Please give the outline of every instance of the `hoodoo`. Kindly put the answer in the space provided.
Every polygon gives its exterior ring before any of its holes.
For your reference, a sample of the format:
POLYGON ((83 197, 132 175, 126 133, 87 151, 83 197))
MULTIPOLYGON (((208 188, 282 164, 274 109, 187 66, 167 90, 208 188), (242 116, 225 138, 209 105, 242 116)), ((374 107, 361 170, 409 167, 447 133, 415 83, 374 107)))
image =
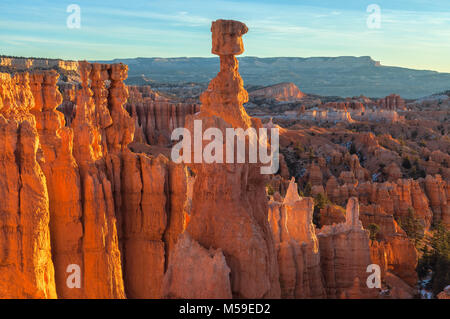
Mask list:
POLYGON ((30 78, 28 73, 18 74, 12 78, 9 74, 0 73, 0 192, 1 196, 0 209, 0 298, 56 298, 56 293, 54 275, 54 268, 52 260, 49 223, 50 217, 47 186, 44 174, 39 163, 42 156, 35 119, 29 111, 36 106, 30 86, 30 78))
MULTIPOLYGON (((231 271, 230 277, 233 296, 241 298, 273 298, 280 297, 277 258, 267 216, 268 208, 265 190, 265 176, 260 174, 259 165, 246 163, 230 164, 195 164, 189 165, 195 174, 194 193, 192 201, 191 218, 186 230, 194 240, 207 249, 222 249, 226 262, 231 271)), ((238 72, 238 62, 234 55, 244 52, 242 37, 248 30, 244 23, 230 20, 218 20, 212 23, 212 30, 213 53, 220 56, 220 72, 211 82, 207 90, 201 96, 202 105, 200 113, 186 117, 186 128, 193 132, 194 120, 202 121, 203 130, 213 127, 220 129, 225 137, 225 128, 237 128, 262 127, 261 122, 249 117, 242 104, 248 101, 248 95, 243 86, 243 82, 238 72)), ((180 265, 169 264, 169 273, 173 274, 172 267, 177 271, 182 271, 180 265)), ((199 294, 203 287, 198 287, 199 294)), ((200 266, 197 271, 203 271, 200 266)), ((178 246, 174 250, 182 248, 178 246)), ((194 279, 196 274, 192 273, 194 279)))

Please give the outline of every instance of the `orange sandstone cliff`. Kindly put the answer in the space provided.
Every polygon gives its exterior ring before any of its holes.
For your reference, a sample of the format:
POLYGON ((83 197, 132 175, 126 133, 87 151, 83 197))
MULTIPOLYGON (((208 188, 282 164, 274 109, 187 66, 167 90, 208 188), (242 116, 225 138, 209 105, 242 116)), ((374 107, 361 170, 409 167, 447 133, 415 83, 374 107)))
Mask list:
POLYGON ((283 202, 271 201, 269 204, 269 220, 274 237, 275 243, 277 250, 280 276, 281 294, 281 298, 327 298, 320 266, 320 259, 319 242, 316 236, 315 227, 313 223, 313 202, 312 198, 301 198, 298 194, 297 185, 292 178, 283 202))
POLYGON ((376 290, 367 288, 365 280, 367 276, 366 270, 368 265, 372 264, 370 252, 369 239, 368 231, 364 230, 359 219, 359 204, 357 198, 350 198, 347 205, 345 222, 323 227, 318 235, 321 255, 321 265, 325 283, 328 298, 370 298, 376 296, 376 290))
POLYGON ((1 141, 0 154, 1 158, 0 173, 0 191, 2 195, 2 200, 0 206, 0 298, 56 298, 54 267, 52 260, 49 222, 50 216, 48 193, 45 176, 39 163, 43 155, 40 147, 36 121, 30 112, 35 105, 28 74, 19 74, 13 77, 2 73, 0 77, 0 127, 1 141))
MULTIPOLYGON (((278 279, 277 258, 267 217, 268 209, 264 178, 260 173, 260 165, 247 163, 223 164, 196 163, 189 165, 195 174, 194 190, 190 220, 186 230, 191 238, 206 249, 219 249, 217 259, 223 253, 226 263, 230 270, 230 286, 233 297, 244 298, 280 298, 280 287, 278 279)), ((211 82, 206 92, 201 96, 202 106, 200 113, 186 118, 186 126, 190 132, 194 132, 194 120, 201 121, 203 132, 210 127, 220 128, 224 137, 226 128, 238 128, 261 127, 260 122, 252 121, 243 107, 249 96, 243 87, 243 82, 238 72, 238 62, 234 55, 243 53, 242 37, 248 30, 244 24, 230 20, 216 20, 211 27, 213 47, 212 52, 219 55, 221 63, 220 72, 211 82)), ((170 260, 166 281, 178 277, 175 273, 188 271, 189 265, 178 265, 176 257, 170 260)), ((169 297, 177 291, 176 282, 170 282, 166 285, 171 288, 166 292, 169 297)), ((222 265, 221 275, 210 278, 211 281, 222 280, 228 268, 222 265)), ((199 274, 191 271, 192 281, 200 285, 199 274)), ((200 297, 203 287, 199 285, 195 295, 190 294, 189 297, 200 297)), ((175 254, 179 256, 182 243, 175 247, 175 254)), ((199 249, 192 248, 187 251, 194 253, 199 249)), ((222 296, 228 294, 227 290, 222 292, 222 296)), ((220 282, 219 287, 228 287, 220 282)), ((216 262, 212 258, 209 262, 216 262)), ((200 267, 197 271, 203 271, 200 267)))
POLYGON ((55 109, 63 101, 56 86, 58 75, 55 71, 36 71, 31 74, 23 73, 12 78, 7 74, 1 74, 1 109, 4 145, 0 153, 4 159, 1 182, 5 184, 1 189, 9 200, 3 204, 2 225, 2 268, 0 286, 0 297, 5 298, 141 298, 158 298, 162 296, 162 281, 167 261, 166 256, 185 226, 185 213, 188 209, 187 188, 188 173, 183 165, 175 165, 162 156, 155 158, 131 152, 126 146, 133 140, 134 122, 123 107, 128 95, 127 87, 123 84, 127 71, 126 65, 104 65, 79 62, 79 71, 83 84, 76 97, 76 113, 69 127, 65 126, 65 116, 55 109), (73 270, 73 265, 80 267, 80 288, 68 287, 68 277, 73 270))
MULTIPOLYGON (((0 123, 1 145, 0 188, 3 200, 0 205, 0 298, 378 298, 380 290, 367 288, 367 265, 377 264, 381 267, 383 283, 391 287, 391 298, 413 298, 418 253, 397 222, 414 210, 426 230, 439 221, 450 226, 449 184, 445 177, 435 174, 417 179, 404 179, 398 157, 379 144, 383 140, 371 134, 357 134, 352 141, 356 149, 351 156, 343 146, 332 147, 314 134, 324 132, 317 128, 309 137, 283 128, 281 143, 287 145, 295 138, 306 145, 311 135, 316 137, 307 154, 298 147, 299 158, 305 155, 316 160, 300 167, 301 175, 290 180, 289 154, 280 155, 280 173, 269 177, 260 173, 261 163, 234 163, 215 163, 196 162, 176 164, 167 157, 167 149, 155 155, 136 151, 132 144, 169 146, 172 131, 181 126, 194 133, 195 122, 202 124, 201 135, 211 128, 218 128, 225 137, 227 128, 263 128, 261 121, 248 115, 243 106, 248 100, 235 55, 244 53, 242 36, 249 31, 243 23, 230 20, 218 20, 212 23, 212 53, 220 56, 220 70, 200 98, 202 105, 172 102, 156 96, 147 88, 129 88, 124 84, 127 74, 127 65, 78 62, 66 65, 79 76, 80 86, 57 87, 59 74, 55 71, 38 70, 13 76, 0 73, 0 123), (320 227, 314 225, 315 200, 320 193, 332 201, 320 210, 320 227), (80 266, 80 288, 67 285, 72 265, 80 266), (371 173, 381 160, 391 163, 383 168, 384 180, 377 183, 371 173), (379 225, 378 241, 369 241, 369 224, 379 225), (308 194, 299 195, 299 183, 310 184, 308 194), (277 188, 270 196, 265 192, 268 185, 277 188), (316 159, 315 150, 322 152, 316 159)), ((404 101, 394 95, 378 102, 382 108, 404 108, 404 101)), ((301 92, 289 87, 273 93, 295 98, 303 97, 301 92)), ((446 162, 446 154, 436 151, 429 154, 431 163, 446 162)), ((363 110, 363 105, 348 102, 332 106, 338 108, 363 110)), ((258 135, 256 141, 246 137, 246 149, 263 142, 258 135)), ((184 151, 194 160, 194 152, 184 151)), ((277 127, 271 122, 264 127, 277 127)), ((203 150, 210 141, 203 141, 203 150)), ((384 143, 394 143, 386 137, 384 143)))

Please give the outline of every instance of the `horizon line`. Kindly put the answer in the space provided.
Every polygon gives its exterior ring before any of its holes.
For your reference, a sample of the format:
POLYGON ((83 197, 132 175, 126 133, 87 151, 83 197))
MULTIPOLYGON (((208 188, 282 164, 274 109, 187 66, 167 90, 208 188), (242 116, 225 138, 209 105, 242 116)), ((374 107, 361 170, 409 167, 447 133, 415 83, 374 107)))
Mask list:
MULTIPOLYGON (((108 59, 74 59, 52 58, 47 57, 25 56, 16 56, 4 54, 0 54, 0 58, 11 58, 28 59, 51 60, 58 60, 70 62, 79 62, 83 61, 92 62, 99 62, 97 61, 105 62, 117 60, 149 59, 186 59, 190 58, 209 59, 217 59, 220 57, 214 55, 210 56, 186 56, 164 57, 160 56, 146 57, 141 56, 133 57, 127 57, 108 59)), ((244 54, 240 56, 236 56, 236 58, 255 58, 262 59, 285 58, 307 59, 320 58, 343 58, 347 57, 354 58, 370 58, 372 61, 380 63, 379 67, 388 67, 399 68, 418 71, 427 71, 434 72, 442 74, 450 74, 450 72, 440 71, 435 70, 431 69, 424 69, 408 67, 392 65, 385 65, 381 63, 381 60, 375 60, 372 56, 368 55, 356 56, 349 55, 329 56, 310 56, 306 57, 294 56, 272 56, 262 57, 244 54)))

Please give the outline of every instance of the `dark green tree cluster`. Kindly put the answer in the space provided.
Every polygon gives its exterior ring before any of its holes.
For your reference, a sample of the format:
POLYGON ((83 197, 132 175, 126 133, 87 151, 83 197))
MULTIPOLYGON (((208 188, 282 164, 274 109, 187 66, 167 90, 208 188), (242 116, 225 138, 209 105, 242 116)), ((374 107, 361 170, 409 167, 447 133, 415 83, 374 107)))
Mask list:
POLYGON ((298 157, 302 157, 301 156, 305 151, 305 149, 300 142, 297 142, 294 148, 295 152, 298 157))
POLYGON ((415 244, 420 256, 417 268, 418 275, 422 280, 429 274, 431 274, 431 278, 427 288, 432 290, 435 295, 442 291, 446 286, 450 284, 450 232, 441 222, 434 226, 430 233, 424 234, 424 227, 420 218, 417 218, 413 208, 408 208, 408 216, 402 218, 398 220, 399 224, 406 233, 410 240, 415 244))
POLYGON ((349 150, 349 153, 353 155, 353 154, 357 154, 357 150, 355 145, 356 144, 352 143, 349 150))
POLYGON ((372 223, 368 225, 367 228, 369 232, 369 236, 372 242, 377 240, 377 235, 380 230, 380 226, 374 223, 372 223))
POLYGON ((406 169, 411 169, 412 167, 412 165, 410 161, 409 157, 404 157, 402 162, 402 166, 406 169))
POLYGON ((413 242, 417 249, 421 248, 422 242, 424 235, 424 226, 420 218, 416 217, 414 209, 410 207, 408 210, 408 216, 402 217, 397 220, 400 226, 406 233, 409 239, 413 242))
POLYGON ((429 281, 429 286, 435 295, 441 292, 446 286, 450 284, 450 231, 441 223, 439 223, 430 234, 425 235, 423 239, 423 245, 420 250, 422 255, 418 264, 417 271, 420 278, 425 278, 430 272, 432 275, 430 283, 429 281))
POLYGON ((311 195, 312 186, 310 182, 307 182, 305 185, 303 192, 303 196, 306 197, 310 197, 311 195))
POLYGON ((317 226, 315 227, 321 228, 322 226, 320 222, 320 210, 324 208, 328 205, 332 203, 331 202, 325 194, 321 193, 320 193, 315 196, 314 200, 314 204, 313 223, 317 226))
POLYGON ((271 196, 274 195, 275 192, 273 188, 270 184, 267 184, 266 186, 267 194, 271 196))

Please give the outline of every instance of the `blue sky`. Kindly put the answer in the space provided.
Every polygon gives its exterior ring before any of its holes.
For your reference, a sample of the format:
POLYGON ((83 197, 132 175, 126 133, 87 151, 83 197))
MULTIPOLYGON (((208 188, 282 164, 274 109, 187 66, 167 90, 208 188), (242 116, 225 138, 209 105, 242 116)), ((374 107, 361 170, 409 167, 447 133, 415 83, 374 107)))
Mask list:
POLYGON ((279 1, 259 0, 224 1, 214 0, 203 1, 195 0, 120 0, 97 1, 93 0, 48 1, 42 0, 0 0, 0 54, 87 60, 141 57, 211 56, 210 22, 219 18, 236 19, 248 24, 249 33, 244 36, 246 55, 263 57, 284 56, 308 57, 313 56, 371 56, 385 65, 390 65, 450 72, 450 0, 348 0, 344 1, 330 0, 284 0, 279 1), (66 21, 69 15, 66 11, 69 4, 78 4, 81 9, 81 29, 67 29, 66 21), (369 4, 377 4, 381 9, 381 29, 369 29, 366 22, 369 14, 366 10, 369 4))

